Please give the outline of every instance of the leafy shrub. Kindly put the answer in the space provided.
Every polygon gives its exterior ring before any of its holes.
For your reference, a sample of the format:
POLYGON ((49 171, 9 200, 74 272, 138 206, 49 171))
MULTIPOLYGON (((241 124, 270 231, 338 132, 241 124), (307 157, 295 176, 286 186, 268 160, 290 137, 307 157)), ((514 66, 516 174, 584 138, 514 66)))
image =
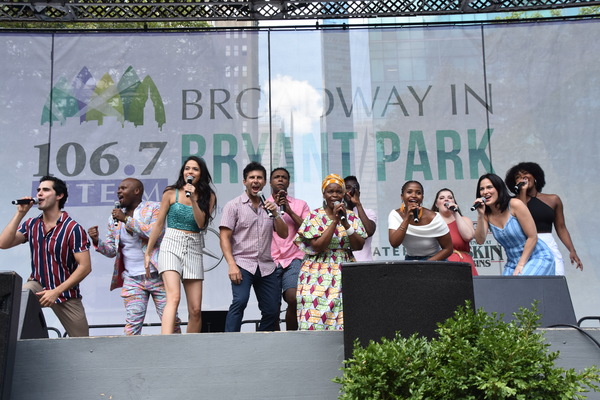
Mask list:
POLYGON ((578 372, 571 369, 566 370, 553 365, 560 353, 548 351, 549 344, 545 342, 543 334, 536 332, 540 318, 535 304, 531 310, 522 307, 512 322, 505 322, 496 313, 488 314, 481 309, 476 313, 468 303, 456 311, 453 317, 438 326, 436 338, 426 339, 415 334, 405 339, 398 332, 393 340, 382 338, 381 343, 371 342, 363 349, 356 340, 353 355, 342 369, 343 375, 333 380, 342 385, 340 400, 444 399, 512 399, 533 400, 585 399, 581 393, 599 389, 600 370, 595 365, 578 372))

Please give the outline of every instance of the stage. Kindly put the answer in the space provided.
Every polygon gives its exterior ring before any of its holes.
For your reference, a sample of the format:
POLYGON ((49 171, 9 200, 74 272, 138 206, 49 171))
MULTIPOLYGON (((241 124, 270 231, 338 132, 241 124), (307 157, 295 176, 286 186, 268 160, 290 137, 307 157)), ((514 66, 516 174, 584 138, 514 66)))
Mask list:
MULTIPOLYGON (((58 399, 64 400, 123 399, 163 400, 195 398, 227 400, 232 399, 293 399, 332 400, 338 397, 339 386, 330 380, 339 375, 343 361, 344 347, 343 332, 303 332, 240 333, 206 333, 163 336, 151 335, 132 337, 119 336, 103 337, 18 340, 17 345, 11 400, 58 399)), ((550 351, 561 351, 557 366, 579 370, 594 364, 600 365, 600 351, 592 341, 576 330, 568 328, 542 329, 550 345, 550 351)), ((600 329, 586 328, 586 332, 600 342, 600 329)), ((600 399, 600 393, 591 392, 588 399, 600 399)))
MULTIPOLYGON (((215 333, 127 336, 96 336, 84 338, 24 339, 43 336, 23 336, 27 330, 15 332, 14 363, 11 399, 16 400, 60 399, 64 400, 113 399, 186 399, 192 396, 204 399, 278 399, 337 399, 340 387, 331 380, 340 374, 344 359, 351 356, 351 345, 357 337, 363 345, 382 336, 393 337, 398 330, 405 336, 418 332, 426 337, 434 336, 437 323, 451 317, 458 306, 469 300, 479 309, 501 313, 507 319, 522 306, 529 306, 537 300, 541 326, 551 351, 560 351, 557 366, 581 371, 586 367, 600 364, 600 328, 578 330, 566 280, 562 277, 471 277, 469 264, 430 262, 389 262, 385 263, 354 263, 345 265, 343 278, 344 292, 344 331, 318 331, 215 333)), ((18 325, 29 328, 28 323, 39 321, 34 317, 42 311, 29 293, 21 292, 25 299, 21 305, 32 314, 15 311, 21 317, 18 325)), ((591 393, 588 398, 600 400, 600 393, 591 393)), ((217 319, 208 325, 218 330, 217 319)))

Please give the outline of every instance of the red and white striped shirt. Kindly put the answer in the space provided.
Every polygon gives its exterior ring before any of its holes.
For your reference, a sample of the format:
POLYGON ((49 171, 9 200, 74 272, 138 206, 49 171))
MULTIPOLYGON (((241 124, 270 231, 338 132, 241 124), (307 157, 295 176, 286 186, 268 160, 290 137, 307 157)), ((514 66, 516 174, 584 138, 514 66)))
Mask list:
MULTIPOLYGON (((21 224, 18 231, 23 234, 29 243, 32 256, 31 261, 32 272, 29 278, 39 282, 47 290, 54 289, 69 278, 78 266, 73 253, 89 251, 90 242, 84 228, 70 217, 64 210, 60 216, 55 227, 45 234, 42 215, 27 220, 21 224)), ((82 298, 78 284, 76 286, 60 294, 55 302, 60 303, 72 298, 82 298)))

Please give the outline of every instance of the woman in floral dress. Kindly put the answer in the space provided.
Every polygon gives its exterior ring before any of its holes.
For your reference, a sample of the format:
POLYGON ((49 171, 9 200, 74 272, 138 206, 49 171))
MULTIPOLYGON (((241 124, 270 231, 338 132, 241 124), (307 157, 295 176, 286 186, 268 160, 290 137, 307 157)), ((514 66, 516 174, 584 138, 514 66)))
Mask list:
POLYGON ((330 174, 322 182, 323 206, 310 212, 298 230, 295 242, 306 254, 300 272, 297 293, 299 330, 343 330, 343 313, 340 263, 356 261, 351 250, 361 250, 367 235, 361 220, 351 211, 347 211, 343 202, 345 191, 344 181, 339 175, 330 174))

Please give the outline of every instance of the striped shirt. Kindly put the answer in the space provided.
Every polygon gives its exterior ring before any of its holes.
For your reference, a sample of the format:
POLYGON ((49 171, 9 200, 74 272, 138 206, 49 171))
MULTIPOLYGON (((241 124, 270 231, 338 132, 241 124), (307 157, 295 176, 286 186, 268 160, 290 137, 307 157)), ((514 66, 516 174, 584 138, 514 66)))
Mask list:
MULTIPOLYGON (((68 279, 78 266, 73 253, 89 251, 90 242, 84 228, 72 219, 64 210, 55 226, 45 235, 42 215, 27 220, 21 224, 18 231, 22 233, 29 242, 32 258, 31 262, 32 272, 29 278, 39 282, 47 290, 52 290, 68 279)), ((61 293, 55 303, 60 303, 73 298, 81 298, 79 284, 74 287, 61 293)))
POLYGON ((275 271, 275 264, 271 255, 271 245, 273 234, 273 219, 269 218, 265 210, 261 207, 255 210, 248 196, 246 192, 228 202, 224 207, 220 226, 232 230, 231 243, 233 256, 238 266, 255 275, 258 267, 262 277, 267 276, 275 271))

